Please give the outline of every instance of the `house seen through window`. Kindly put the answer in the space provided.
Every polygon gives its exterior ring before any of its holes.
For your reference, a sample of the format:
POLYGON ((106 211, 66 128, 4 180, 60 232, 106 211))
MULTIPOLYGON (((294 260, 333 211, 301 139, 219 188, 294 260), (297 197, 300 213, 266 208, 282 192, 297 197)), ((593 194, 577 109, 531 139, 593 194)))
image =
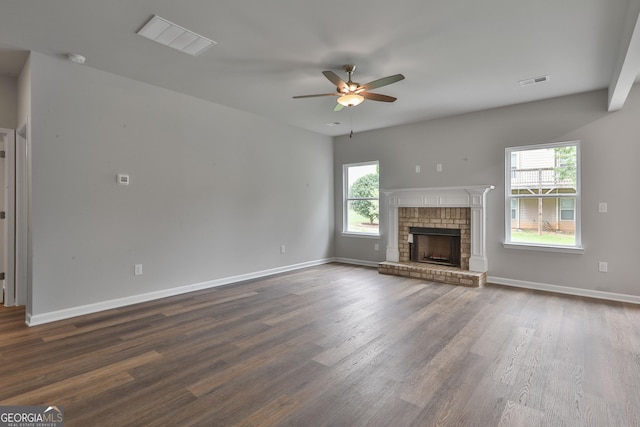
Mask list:
POLYGON ((343 165, 344 199, 344 209, 343 232, 349 234, 357 234, 379 236, 379 165, 376 160, 375 162, 371 162, 343 165))
POLYGON ((580 182, 579 142, 569 142, 510 148, 506 149, 506 219, 505 229, 506 239, 505 243, 540 246, 580 248, 581 244, 579 214, 580 182))

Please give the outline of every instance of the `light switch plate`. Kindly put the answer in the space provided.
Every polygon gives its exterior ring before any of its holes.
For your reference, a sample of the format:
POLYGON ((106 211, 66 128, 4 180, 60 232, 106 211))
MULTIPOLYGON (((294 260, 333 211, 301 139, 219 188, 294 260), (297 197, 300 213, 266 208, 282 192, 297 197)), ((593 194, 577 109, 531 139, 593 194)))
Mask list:
POLYGON ((600 261, 599 264, 599 272, 603 272, 604 273, 608 272, 608 263, 604 261, 600 261))
POLYGON ((605 202, 600 202, 598 206, 598 212, 601 213, 607 213, 608 211, 608 204, 605 202))

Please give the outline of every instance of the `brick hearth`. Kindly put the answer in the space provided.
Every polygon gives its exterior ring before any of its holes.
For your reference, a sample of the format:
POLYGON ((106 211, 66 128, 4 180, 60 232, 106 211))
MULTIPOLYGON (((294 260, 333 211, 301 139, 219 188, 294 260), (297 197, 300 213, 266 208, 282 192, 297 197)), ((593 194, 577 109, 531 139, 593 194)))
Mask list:
POLYGON ((486 282, 486 272, 476 272, 466 271, 455 267, 432 265, 423 263, 411 262, 395 262, 385 261, 378 264, 378 272, 384 274, 415 278, 430 281, 473 287, 482 287, 486 282))

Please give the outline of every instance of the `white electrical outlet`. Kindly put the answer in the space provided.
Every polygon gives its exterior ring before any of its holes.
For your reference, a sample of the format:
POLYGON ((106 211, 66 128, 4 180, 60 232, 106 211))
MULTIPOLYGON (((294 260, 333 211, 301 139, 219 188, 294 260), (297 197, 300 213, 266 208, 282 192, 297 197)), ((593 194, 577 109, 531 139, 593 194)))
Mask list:
POLYGON ((421 171, 421 167, 420 165, 416 165, 415 168, 415 173, 420 173, 421 171))
POLYGON ((281 254, 285 254, 286 250, 286 249, 285 245, 281 245, 280 248, 280 252, 281 254))
POLYGON ((120 185, 129 185, 130 181, 130 178, 128 174, 124 174, 120 173, 116 175, 117 184, 120 185))
POLYGON ((600 261, 598 266, 599 272, 603 272, 604 273, 608 272, 608 263, 603 261, 600 261))
POLYGON ((379 244, 377 243, 374 244, 374 249, 375 251, 379 251, 379 244))
POLYGON ((442 172, 443 168, 443 167, 442 163, 437 163, 436 167, 436 171, 438 172, 442 172))
POLYGON ((143 268, 142 264, 136 264, 134 267, 134 275, 142 275, 143 273, 143 268))

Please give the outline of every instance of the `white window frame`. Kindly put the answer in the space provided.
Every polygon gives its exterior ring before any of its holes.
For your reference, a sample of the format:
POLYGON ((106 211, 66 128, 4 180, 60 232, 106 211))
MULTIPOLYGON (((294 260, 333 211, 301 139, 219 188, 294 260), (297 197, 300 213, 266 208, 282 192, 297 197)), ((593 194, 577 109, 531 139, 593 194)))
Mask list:
MULTIPOLYGON (((347 236, 370 238, 380 239, 380 229, 381 225, 379 220, 377 233, 371 233, 352 231, 348 231, 348 218, 349 200, 359 200, 357 199, 348 197, 349 190, 348 175, 349 168, 353 167, 373 165, 377 166, 379 169, 379 161, 366 161, 368 162, 363 162, 347 164, 343 164, 343 171, 342 175, 343 179, 343 220, 342 235, 347 236)), ((380 208, 380 197, 376 198, 364 198, 361 200, 377 200, 380 208)))
POLYGON ((505 238, 503 245, 505 248, 580 254, 584 254, 584 248, 582 247, 581 232, 581 170, 580 141, 567 141, 562 142, 512 147, 506 147, 505 152, 505 238), (529 195, 525 195, 517 197, 512 196, 511 191, 511 180, 513 172, 512 164, 512 153, 530 150, 564 147, 567 146, 576 146, 576 190, 575 194, 569 194, 529 195), (575 245, 570 246, 560 245, 547 245, 522 242, 511 242, 511 228, 512 224, 511 213, 511 200, 516 199, 524 199, 526 198, 575 198, 574 214, 575 220, 575 245))

